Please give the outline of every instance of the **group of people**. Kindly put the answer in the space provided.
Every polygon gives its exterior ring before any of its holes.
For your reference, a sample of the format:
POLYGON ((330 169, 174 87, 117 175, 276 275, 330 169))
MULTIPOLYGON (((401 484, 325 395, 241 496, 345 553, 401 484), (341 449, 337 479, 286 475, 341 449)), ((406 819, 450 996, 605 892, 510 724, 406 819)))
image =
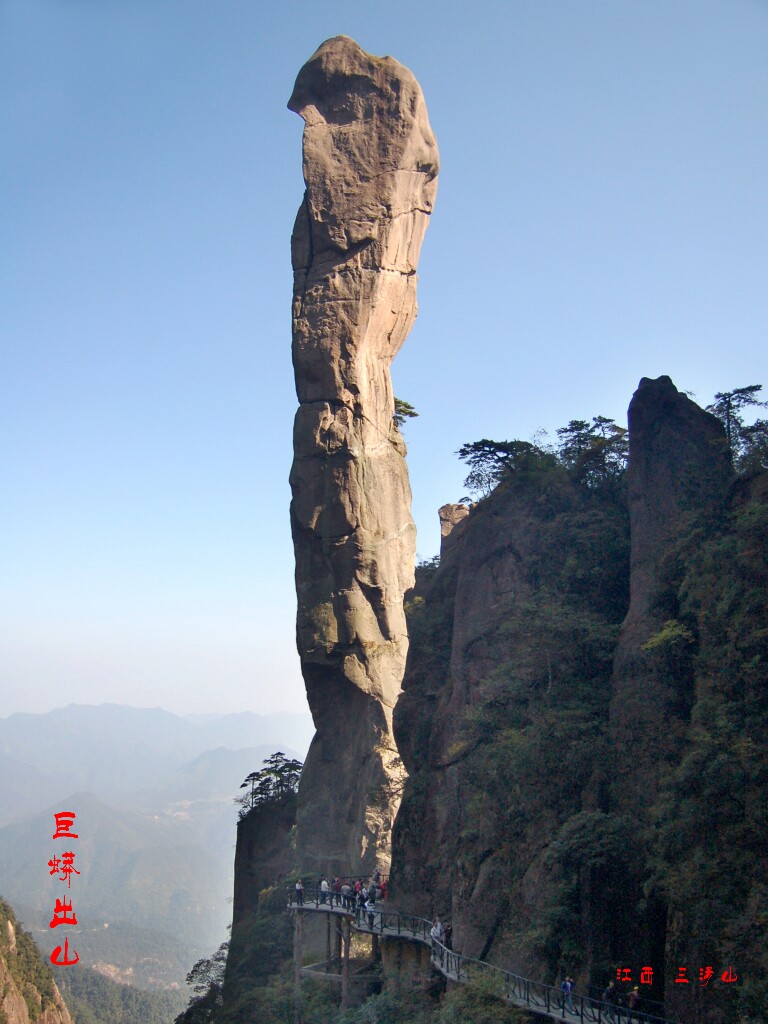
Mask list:
MULTIPOLYGON (((613 1007, 626 1009, 627 1011, 638 1010, 640 1005, 641 999, 638 985, 626 993, 621 993, 612 979, 603 993, 602 997, 603 1001, 613 1007)), ((621 1019, 631 1019, 631 1014, 624 1014, 621 1019)))
MULTIPOLYGON (((374 908, 376 903, 385 900, 387 895, 387 881, 377 868, 367 883, 362 877, 355 882, 335 876, 331 881, 325 876, 320 877, 317 884, 318 902, 322 904, 340 906, 349 911, 367 909, 370 905, 374 908)), ((295 885, 295 899, 298 907, 304 904, 304 888, 303 883, 300 878, 295 885)))
POLYGON ((433 941, 442 945, 451 950, 453 949, 452 942, 452 937, 453 931, 451 923, 442 924, 439 918, 435 918, 430 931, 430 936, 433 941))
MULTIPOLYGON (((377 867, 367 884, 362 877, 354 881, 334 877, 330 882, 326 876, 321 876, 317 882, 318 903, 340 907, 356 913, 359 922, 365 914, 370 928, 374 928, 378 902, 385 900, 387 895, 387 882, 377 867)), ((620 992, 612 980, 602 994, 602 1001, 617 1009, 614 1016, 625 1011, 638 1010, 640 1003, 639 987, 635 987, 625 995, 620 992)), ((443 924, 437 916, 431 925, 430 936, 433 942, 452 950, 453 929, 450 923, 443 924)), ((576 1012, 573 1001, 575 986, 574 979, 568 974, 561 984, 564 1008, 572 1013, 576 1012)), ((295 884, 295 901, 298 907, 304 904, 304 883, 299 879, 295 884)), ((623 1014, 627 1019, 631 1020, 631 1014, 623 1014)))
MULTIPOLYGON (((376 914, 382 912, 376 905, 387 898, 387 879, 382 876, 380 871, 377 867, 367 883, 362 877, 354 881, 337 877, 330 880, 325 876, 320 877, 317 884, 317 905, 337 906, 357 914, 358 923, 365 914, 369 928, 374 929, 376 914)), ((452 951, 452 924, 443 925, 439 918, 435 918, 430 933, 431 939, 452 951)), ((295 901, 297 906, 304 905, 304 888, 303 883, 300 878, 295 884, 295 901)))
MULTIPOLYGON (((638 985, 625 994, 620 992, 612 979, 602 994, 602 1001, 611 1007, 614 1020, 631 1020, 631 1014, 624 1011, 639 1010, 641 999, 638 985)), ((574 979, 570 976, 566 976, 561 985, 563 996, 564 1007, 572 1013, 576 1012, 573 1002, 573 995, 575 988, 574 979)))

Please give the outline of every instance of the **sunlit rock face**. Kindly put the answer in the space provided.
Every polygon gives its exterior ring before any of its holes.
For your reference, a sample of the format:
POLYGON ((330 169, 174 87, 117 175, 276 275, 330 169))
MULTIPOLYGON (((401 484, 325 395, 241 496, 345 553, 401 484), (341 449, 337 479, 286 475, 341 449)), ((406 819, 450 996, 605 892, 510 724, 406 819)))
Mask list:
POLYGON ((402 595, 413 585, 415 537, 404 443, 395 422, 390 367, 416 316, 416 265, 435 195, 438 156, 421 90, 413 75, 395 60, 367 55, 353 40, 342 36, 327 40, 300 71, 288 107, 304 118, 303 166, 306 190, 293 230, 293 360, 299 407, 295 418, 291 518, 296 561, 297 643, 316 732, 303 772, 299 796, 297 851, 302 870, 352 873, 388 865, 391 827, 397 803, 397 753, 392 733, 392 710, 400 691, 408 645, 402 595))
POLYGON ((0 900, 0 1020, 7 1024, 73 1024, 70 1014, 55 983, 46 984, 44 961, 37 952, 28 935, 25 944, 19 933, 19 927, 10 908, 0 900), (26 981, 20 980, 20 974, 28 976, 26 981))

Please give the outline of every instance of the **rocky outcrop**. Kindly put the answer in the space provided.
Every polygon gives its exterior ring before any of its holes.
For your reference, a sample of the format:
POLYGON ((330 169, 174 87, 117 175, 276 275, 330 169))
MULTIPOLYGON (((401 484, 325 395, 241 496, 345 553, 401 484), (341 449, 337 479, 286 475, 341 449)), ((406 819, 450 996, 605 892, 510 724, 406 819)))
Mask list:
MULTIPOLYGON (((522 475, 505 483, 467 515, 441 508, 441 523, 456 522, 445 540, 451 541, 439 568, 411 600, 411 645, 403 692, 395 713, 396 738, 410 776, 394 831, 392 879, 393 900, 408 911, 453 921, 455 948, 532 977, 543 973, 542 956, 531 937, 550 891, 560 886, 557 866, 545 864, 546 850, 573 814, 601 811, 605 785, 590 766, 559 754, 569 732, 576 738, 591 728, 596 743, 606 724, 613 639, 626 610, 627 516, 613 501, 598 502, 557 467, 545 474, 522 475)), ((584 930, 595 928, 595 915, 586 915, 584 930)))
POLYGON ((440 562, 444 561, 456 547, 463 534, 463 529, 458 527, 465 523, 471 511, 463 504, 446 504, 438 510, 441 532, 440 562))
POLYGON ((235 1020, 245 1005, 256 1018, 253 988, 272 974, 281 955, 286 957, 291 947, 292 920, 284 912, 287 888, 284 883, 286 870, 292 859, 292 835, 296 814, 296 794, 290 791, 277 799, 267 800, 255 806, 238 821, 237 834, 232 925, 222 992, 225 1019, 230 1013, 235 1020))
POLYGON ((235 855, 235 870, 232 930, 234 943, 236 933, 243 928, 246 920, 257 906, 260 892, 267 888, 280 885, 286 873, 286 865, 290 863, 291 849, 291 834, 296 818, 296 798, 294 793, 288 793, 278 800, 270 800, 258 805, 238 821, 235 855))
POLYGON ((393 59, 370 56, 346 36, 326 41, 300 71, 288 107, 304 118, 303 159, 306 192, 293 229, 293 359, 299 408, 295 419, 291 519, 296 561, 297 641, 310 707, 317 731, 306 761, 299 793, 297 848, 301 871, 355 873, 389 862, 390 832, 397 798, 390 781, 397 760, 390 719, 400 690, 408 643, 403 607, 403 593, 412 586, 415 538, 403 441, 395 422, 390 367, 416 316, 416 264, 436 191, 438 156, 421 91, 412 74, 393 59))
MULTIPOLYGON (((715 603, 720 617, 739 592, 731 583, 725 602, 712 579, 697 591, 696 551, 721 532, 732 491, 732 470, 722 425, 663 378, 642 381, 629 409, 630 456, 625 483, 600 490, 577 482, 561 464, 513 474, 467 515, 448 505, 440 511, 445 556, 410 599, 411 645, 402 696, 395 711, 395 733, 409 776, 393 836, 392 895, 409 911, 453 919, 455 949, 550 983, 564 967, 576 976, 580 990, 600 994, 616 964, 659 964, 650 998, 664 1000, 664 969, 682 949, 680 898, 666 899, 682 875, 668 858, 685 856, 675 845, 675 819, 667 820, 674 799, 691 800, 682 753, 701 743, 702 728, 689 720, 696 698, 711 718, 713 684, 700 674, 715 603)), ((751 511, 741 529, 759 533, 761 521, 751 511)), ((741 598, 745 609, 759 607, 755 586, 741 598)), ((759 647, 757 622, 744 649, 759 647)), ((757 544, 742 542, 752 564, 757 544)), ((724 690, 723 672, 710 674, 724 690)), ((720 540, 721 558, 732 541, 720 540)))
POLYGON ((675 571, 670 546, 681 532, 721 512, 734 476, 723 424, 678 390, 667 375, 655 379, 642 378, 630 404, 628 414, 630 450, 627 478, 627 492, 631 527, 630 606, 620 634, 615 654, 611 725, 615 758, 614 803, 635 813, 655 800, 659 775, 680 744, 694 695, 677 672, 677 679, 661 668, 658 657, 643 648, 662 628, 665 621, 673 621, 677 611, 664 578, 675 571))
POLYGON ((7 1024, 72 1024, 72 1019, 54 981, 49 967, 43 960, 30 936, 20 928, 10 907, 0 900, 0 1019, 7 1024))
POLYGON ((678 586, 690 559, 690 537, 706 537, 726 506, 734 476, 723 424, 678 390, 668 376, 641 380, 628 409, 630 450, 627 474, 627 493, 631 530, 630 605, 618 639, 614 659, 609 734, 611 757, 610 803, 612 812, 636 823, 637 852, 624 877, 626 903, 644 906, 645 912, 628 917, 615 948, 619 957, 662 963, 666 958, 668 895, 649 882, 649 866, 657 856, 655 820, 661 789, 680 759, 690 739, 690 719, 696 692, 693 633, 679 621, 678 586))

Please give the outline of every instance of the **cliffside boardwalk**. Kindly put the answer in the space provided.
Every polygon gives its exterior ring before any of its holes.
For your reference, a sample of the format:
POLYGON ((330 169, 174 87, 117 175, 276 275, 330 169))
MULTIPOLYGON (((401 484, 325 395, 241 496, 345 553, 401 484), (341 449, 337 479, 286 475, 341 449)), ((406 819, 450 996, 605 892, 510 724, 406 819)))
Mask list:
POLYGON ((294 960, 297 991, 297 1015, 300 1007, 300 985, 302 977, 311 977, 342 984, 342 1009, 347 1007, 350 977, 349 952, 351 931, 398 941, 417 942, 429 947, 431 965, 447 979, 455 983, 466 983, 482 974, 497 977, 499 994, 513 1005, 552 1021, 597 1024, 676 1024, 671 1019, 616 1006, 586 996, 572 995, 573 1011, 565 1005, 565 997, 559 988, 524 978, 482 961, 463 956, 431 938, 431 921, 416 916, 384 910, 380 903, 371 914, 361 908, 350 909, 339 902, 332 902, 336 893, 321 893, 316 885, 305 887, 302 904, 296 904, 294 889, 288 889, 288 909, 293 912, 295 920, 294 960), (331 957, 330 931, 326 960, 302 967, 303 915, 307 913, 338 917, 341 925, 341 957, 331 957), (340 959, 340 973, 330 972, 331 963, 340 959))

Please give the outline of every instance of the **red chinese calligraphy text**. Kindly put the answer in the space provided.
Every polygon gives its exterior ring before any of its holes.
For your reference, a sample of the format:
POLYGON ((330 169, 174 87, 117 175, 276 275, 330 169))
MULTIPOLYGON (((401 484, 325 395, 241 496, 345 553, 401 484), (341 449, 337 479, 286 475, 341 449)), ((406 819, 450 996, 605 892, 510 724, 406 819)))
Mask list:
POLYGON ((62 900, 56 899, 56 904, 54 910, 54 916, 50 923, 49 928, 55 928, 62 924, 67 925, 77 925, 77 920, 73 909, 72 900, 67 903, 66 898, 62 900))
POLYGON ((59 872, 60 880, 67 881, 68 888, 71 887, 71 874, 74 873, 79 875, 80 873, 73 865, 75 854, 71 851, 62 853, 61 859, 55 856, 47 864, 51 868, 50 875, 59 872))
POLYGON ((62 812, 54 813, 54 817, 56 822, 56 830, 52 837, 53 839, 62 838, 79 838, 77 834, 70 832, 77 814, 73 812, 62 812))
POLYGON ((61 958, 62 954, 62 947, 57 945, 50 958, 51 962, 58 966, 72 965, 77 963, 80 959, 77 952, 73 949, 74 959, 69 959, 68 938, 65 939, 63 950, 63 959, 61 958))

